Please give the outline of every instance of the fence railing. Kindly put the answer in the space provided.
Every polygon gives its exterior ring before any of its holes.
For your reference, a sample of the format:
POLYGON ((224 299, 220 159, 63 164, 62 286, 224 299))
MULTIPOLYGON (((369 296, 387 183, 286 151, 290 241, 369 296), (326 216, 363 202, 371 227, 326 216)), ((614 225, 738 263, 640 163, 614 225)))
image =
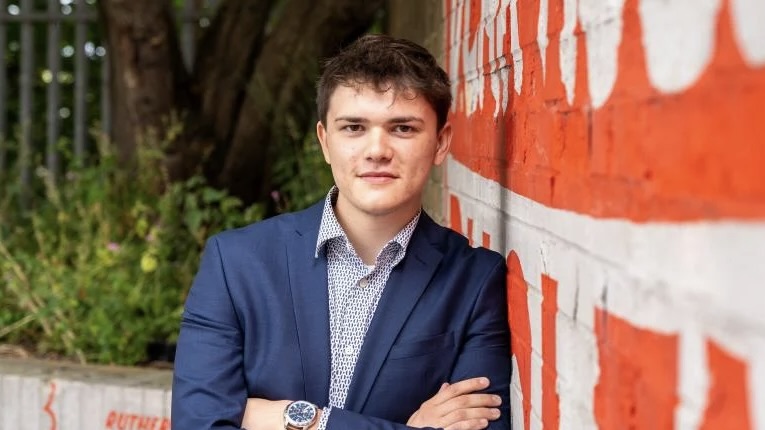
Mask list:
MULTIPOLYGON (((22 189, 28 188, 32 180, 32 172, 39 166, 45 166, 56 178, 62 174, 62 155, 65 151, 81 162, 93 147, 90 143, 89 128, 97 124, 107 136, 111 132, 110 71, 106 44, 101 38, 94 0, 49 0, 45 3, 39 0, 0 0, 0 80, 0 176, 13 181, 8 169, 13 165, 22 189), (13 58, 18 61, 10 66, 8 58, 13 58)), ((178 13, 181 46, 185 64, 189 68, 193 61, 195 44, 201 28, 209 24, 209 16, 220 0, 186 0, 178 13)))

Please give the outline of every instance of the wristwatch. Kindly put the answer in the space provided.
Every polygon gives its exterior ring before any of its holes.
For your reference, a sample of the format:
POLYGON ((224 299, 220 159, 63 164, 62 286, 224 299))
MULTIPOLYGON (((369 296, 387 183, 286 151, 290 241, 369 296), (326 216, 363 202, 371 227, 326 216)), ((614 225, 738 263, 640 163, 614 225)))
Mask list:
POLYGON ((284 413, 284 420, 285 430, 305 430, 314 423, 318 415, 318 407, 312 403, 302 400, 297 401, 293 401, 286 406, 284 413))

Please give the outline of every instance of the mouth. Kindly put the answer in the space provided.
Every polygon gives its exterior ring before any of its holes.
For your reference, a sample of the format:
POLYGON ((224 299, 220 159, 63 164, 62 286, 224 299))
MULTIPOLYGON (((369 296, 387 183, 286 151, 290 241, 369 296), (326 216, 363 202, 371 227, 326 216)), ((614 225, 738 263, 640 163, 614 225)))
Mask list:
POLYGON ((363 180, 369 183, 376 184, 382 184, 390 182, 396 179, 396 175, 389 172, 367 172, 357 175, 363 180))

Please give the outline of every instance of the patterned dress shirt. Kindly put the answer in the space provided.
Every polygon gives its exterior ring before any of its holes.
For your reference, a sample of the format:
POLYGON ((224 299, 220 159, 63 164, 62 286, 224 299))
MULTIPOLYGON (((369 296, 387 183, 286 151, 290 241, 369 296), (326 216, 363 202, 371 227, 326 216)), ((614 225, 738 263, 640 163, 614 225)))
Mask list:
POLYGON ((374 266, 365 265, 354 249, 336 218, 333 207, 338 195, 338 189, 333 186, 326 198, 316 246, 316 258, 322 250, 327 256, 331 359, 331 371, 329 397, 329 405, 324 409, 317 430, 325 430, 332 408, 343 408, 359 354, 367 331, 386 283, 393 268, 403 260, 407 247, 420 216, 420 212, 389 242, 385 245, 376 258, 374 266))

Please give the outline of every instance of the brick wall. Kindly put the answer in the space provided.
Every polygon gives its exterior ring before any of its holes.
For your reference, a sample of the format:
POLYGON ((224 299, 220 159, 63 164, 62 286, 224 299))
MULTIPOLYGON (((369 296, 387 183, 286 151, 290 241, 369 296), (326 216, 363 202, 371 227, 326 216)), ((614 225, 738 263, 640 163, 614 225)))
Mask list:
POLYGON ((765 148, 765 3, 753 0, 445 0, 425 14, 427 20, 437 15, 443 40, 440 52, 453 81, 455 142, 440 184, 445 218, 476 245, 485 245, 507 256, 514 371, 512 393, 515 429, 765 429, 765 148))

